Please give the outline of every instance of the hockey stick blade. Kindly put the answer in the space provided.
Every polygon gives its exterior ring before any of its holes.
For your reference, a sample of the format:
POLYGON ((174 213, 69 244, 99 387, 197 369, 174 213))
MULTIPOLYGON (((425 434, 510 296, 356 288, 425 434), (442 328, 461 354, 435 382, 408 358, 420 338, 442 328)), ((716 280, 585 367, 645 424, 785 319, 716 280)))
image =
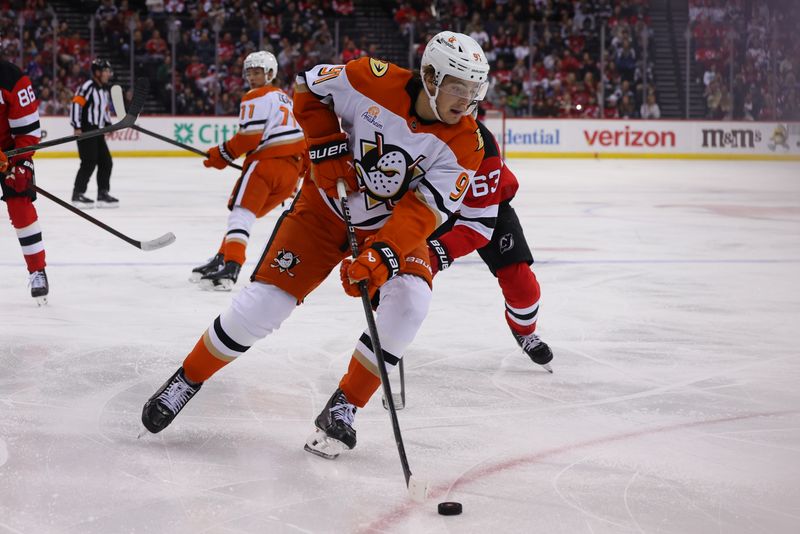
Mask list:
POLYGON ((149 88, 149 81, 145 78, 140 78, 136 82, 134 93, 131 105, 128 111, 120 121, 100 129, 90 131, 75 135, 59 138, 33 145, 9 150, 4 153, 9 157, 20 154, 34 152, 41 149, 67 143, 86 139, 122 129, 132 127, 143 109, 149 88))
POLYGON ((108 232, 120 239, 144 251, 155 250, 168 245, 175 241, 175 236, 170 232, 156 239, 144 242, 133 239, 112 227, 85 213, 84 211, 73 206, 69 203, 36 185, 32 186, 36 192, 91 223, 108 232))
POLYGON ((418 479, 412 475, 409 478, 407 487, 411 498, 414 502, 422 503, 426 500, 428 493, 428 482, 418 479))
POLYGON ((144 251, 148 251, 155 250, 165 247, 171 244, 176 241, 176 236, 171 232, 167 232, 167 233, 155 239, 148 241, 140 242, 139 248, 144 251))

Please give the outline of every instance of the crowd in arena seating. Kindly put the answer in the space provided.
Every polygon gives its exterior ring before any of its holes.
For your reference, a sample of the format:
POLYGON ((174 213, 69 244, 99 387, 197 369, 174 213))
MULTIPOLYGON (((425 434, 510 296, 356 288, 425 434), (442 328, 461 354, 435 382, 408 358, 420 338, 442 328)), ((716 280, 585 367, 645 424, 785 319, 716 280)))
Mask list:
POLYGON ((16 1, 0 2, 0 50, 5 59, 17 63, 22 52, 22 67, 36 88, 40 104, 40 112, 44 114, 57 115, 67 115, 75 87, 84 80, 92 60, 89 44, 74 28, 70 28, 67 22, 54 19, 54 12, 45 0, 18 0, 16 1), (53 57, 53 40, 57 42, 57 55, 53 57), (20 26, 22 30, 20 39, 20 26))
POLYGON ((417 62, 421 57, 426 41, 441 28, 467 33, 482 45, 492 66, 492 77, 487 106, 502 109, 510 116, 525 116, 571 118, 601 118, 601 101, 604 118, 660 118, 651 60, 645 60, 645 47, 652 58, 652 30, 648 27, 647 0, 579 0, 573 1, 493 2, 466 0, 398 2, 393 17, 403 33, 413 35, 417 43, 417 62), (605 43, 600 42, 602 25, 606 26, 605 43), (646 72, 647 87, 643 84, 646 72), (604 62, 600 57, 604 48, 604 62), (605 66, 601 77, 601 63, 605 66))
MULTIPOLYGON (((648 0, 382 0, 403 35, 415 42, 417 68, 427 39, 444 28, 469 34, 483 46, 493 68, 486 107, 504 110, 510 116, 609 118, 660 118, 657 89, 652 76, 652 30, 649 26, 648 0), (601 27, 605 28, 605 43, 601 43, 601 27)), ((243 57, 260 47, 274 52, 281 66, 276 84, 289 91, 296 72, 319 62, 345 62, 365 55, 382 56, 377 43, 353 39, 344 31, 338 44, 334 42, 334 22, 352 20, 356 13, 353 0, 275 0, 259 3, 240 0, 100 0, 95 14, 97 44, 117 55, 117 64, 127 65, 132 52, 137 76, 148 76, 164 109, 171 110, 173 71, 177 114, 235 114, 245 86, 241 72, 243 57), (176 63, 173 67, 172 35, 175 39, 176 63)), ((796 75, 799 40, 789 23, 797 19, 798 5, 772 11, 747 0, 689 0, 696 61, 703 65, 709 118, 798 118, 796 75), (734 84, 728 82, 733 52, 734 84), (735 30, 732 47, 728 38, 728 28, 735 30)), ((54 33, 52 9, 45 0, 0 0, 0 46, 7 58, 16 59, 22 48, 24 68, 38 89, 44 114, 66 114, 75 87, 86 77, 91 60, 88 41, 61 19, 54 33), (55 59, 51 54, 54 34, 59 46, 55 59), (23 25, 23 39, 19 40, 19 23, 23 25)))
POLYGON ((798 97, 797 74, 800 67, 800 41, 796 26, 800 16, 800 6, 795 2, 747 2, 743 0, 691 0, 689 13, 695 60, 702 66, 707 118, 742 120, 800 120, 800 101, 798 97))

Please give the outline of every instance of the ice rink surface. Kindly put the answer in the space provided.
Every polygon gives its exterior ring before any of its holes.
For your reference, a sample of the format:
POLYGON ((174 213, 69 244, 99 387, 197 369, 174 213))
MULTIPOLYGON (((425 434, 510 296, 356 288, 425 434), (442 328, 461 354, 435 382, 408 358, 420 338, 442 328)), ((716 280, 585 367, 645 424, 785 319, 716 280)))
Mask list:
MULTIPOLYGON (((209 381, 167 431, 139 439, 141 405, 178 366, 212 319, 228 305, 230 294, 203 292, 187 281, 190 269, 214 253, 225 229, 225 203, 237 173, 203 169, 200 159, 116 159, 111 182, 122 208, 89 212, 136 239, 151 239, 173 230, 178 242, 167 248, 145 254, 42 197, 37 201, 49 263, 50 305, 38 309, 27 291, 24 264, 11 225, 0 228, 0 533, 549 533, 800 533, 800 178, 798 163, 599 160, 510 161, 523 186, 514 204, 537 259, 535 270, 543 289, 539 331, 555 352, 553 376, 531 363, 517 347, 503 319, 503 300, 495 281, 477 256, 466 257, 436 279, 434 300, 425 325, 405 357, 409 406, 398 414, 414 475, 430 482, 433 494, 424 505, 408 500, 389 420, 377 397, 356 415, 359 446, 331 462, 302 451, 314 419, 336 386, 365 322, 359 300, 344 296, 334 275, 272 335, 209 381), (462 501, 465 513, 455 518, 437 515, 437 501, 462 501)), ((39 186, 68 200, 78 160, 36 160, 39 186)), ((248 276, 278 216, 278 211, 256 222, 244 271, 248 276)))

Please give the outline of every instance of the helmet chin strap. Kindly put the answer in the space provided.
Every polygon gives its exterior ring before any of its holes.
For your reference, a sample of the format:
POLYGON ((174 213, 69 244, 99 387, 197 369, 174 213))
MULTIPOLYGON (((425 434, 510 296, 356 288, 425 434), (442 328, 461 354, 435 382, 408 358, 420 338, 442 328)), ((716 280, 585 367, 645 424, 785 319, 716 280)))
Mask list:
POLYGON ((430 105, 432 109, 434 115, 439 122, 444 122, 438 112, 436 101, 439 93, 439 87, 437 84, 435 87, 435 91, 433 95, 430 93, 427 87, 427 83, 423 80, 423 87, 425 92, 429 99, 430 105))

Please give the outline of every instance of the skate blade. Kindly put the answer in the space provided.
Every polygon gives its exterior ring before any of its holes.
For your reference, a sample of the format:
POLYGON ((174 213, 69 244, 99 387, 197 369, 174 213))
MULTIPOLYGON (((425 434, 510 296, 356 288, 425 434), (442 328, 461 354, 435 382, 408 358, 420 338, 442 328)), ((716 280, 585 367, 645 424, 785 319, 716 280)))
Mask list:
POLYGON ((194 283, 198 283, 200 282, 202 278, 202 274, 193 272, 188 279, 189 282, 194 283))
POLYGON ((107 203, 99 201, 96 203, 96 207, 102 209, 114 209, 119 208, 119 203, 107 203))
POLYGON ((71 204, 75 207, 83 210, 92 209, 95 207, 94 203, 86 203, 72 202, 71 204))
POLYGON ((553 370, 550 364, 548 363, 544 364, 541 364, 541 368, 542 367, 548 372, 551 374, 553 374, 553 370))
POLYGON ((330 437, 318 428, 313 435, 308 438, 304 448, 306 451, 326 459, 335 459, 344 451, 349 450, 347 446, 340 441, 330 437))
POLYGON ((223 280, 215 282, 207 279, 201 279, 199 284, 201 289, 208 291, 224 291, 228 292, 232 290, 234 283, 229 280, 223 280))
POLYGON ((33 297, 36 301, 38 307, 42 307, 47 305, 48 303, 48 297, 46 296, 41 296, 39 297, 33 297))

